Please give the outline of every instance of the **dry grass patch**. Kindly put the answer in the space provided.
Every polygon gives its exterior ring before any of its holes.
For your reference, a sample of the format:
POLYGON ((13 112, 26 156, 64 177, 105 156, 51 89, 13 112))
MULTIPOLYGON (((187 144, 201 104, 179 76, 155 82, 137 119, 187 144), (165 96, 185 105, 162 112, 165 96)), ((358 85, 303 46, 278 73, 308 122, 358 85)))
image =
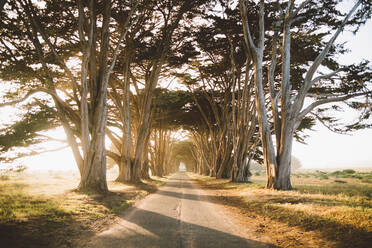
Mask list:
POLYGON ((227 180, 218 180, 207 177, 193 175, 205 189, 214 193, 217 201, 227 206, 237 209, 249 218, 246 222, 257 226, 257 232, 272 236, 276 241, 276 245, 283 247, 368 247, 372 242, 372 203, 371 196, 372 188, 371 184, 361 182, 356 178, 347 178, 347 183, 341 185, 330 178, 326 180, 312 177, 294 178, 293 183, 296 190, 288 191, 264 190, 265 177, 253 177, 253 183, 232 183, 227 180))

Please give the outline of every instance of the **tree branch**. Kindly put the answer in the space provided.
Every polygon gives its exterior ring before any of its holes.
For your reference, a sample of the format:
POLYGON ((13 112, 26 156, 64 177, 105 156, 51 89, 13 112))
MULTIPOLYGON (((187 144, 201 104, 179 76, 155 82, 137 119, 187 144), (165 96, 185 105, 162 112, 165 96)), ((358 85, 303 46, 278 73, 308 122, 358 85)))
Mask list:
MULTIPOLYGON (((109 73, 112 71, 115 65, 119 51, 120 45, 123 40, 125 37, 129 29, 130 20, 132 15, 133 15, 136 10, 138 6, 140 1, 138 0, 137 0, 134 7, 132 7, 130 12, 126 20, 122 30, 121 29, 121 34, 118 42, 116 48, 115 48, 112 62, 109 68, 109 73)), ((136 21, 138 20, 140 15, 138 15, 136 19, 136 21)))
POLYGON ((330 40, 329 40, 324 48, 314 61, 307 72, 305 78, 305 82, 298 94, 295 101, 295 105, 297 106, 297 111, 301 111, 307 92, 309 91, 313 84, 313 77, 318 68, 328 53, 335 41, 338 37, 344 28, 347 22, 354 12, 359 6, 361 4, 361 0, 358 0, 358 1, 349 12, 344 19, 330 40))
POLYGON ((68 140, 59 139, 51 137, 50 136, 38 133, 35 133, 36 135, 42 137, 46 138, 51 141, 55 141, 63 143, 66 143, 67 141, 68 140))
POLYGON ((344 28, 347 22, 356 9, 358 8, 361 3, 361 0, 359 0, 349 12, 342 22, 333 36, 328 42, 325 47, 322 51, 317 57, 314 61, 314 62, 310 67, 310 68, 306 74, 305 80, 305 84, 304 86, 305 90, 310 88, 312 85, 312 79, 314 74, 328 53, 331 47, 340 34, 344 28))
POLYGON ((16 105, 14 104, 20 103, 26 100, 33 95, 37 93, 44 92, 45 92, 45 89, 40 88, 36 88, 38 89, 31 90, 23 97, 19 99, 8 102, 2 103, 0 103, 0 107, 9 106, 16 105))
POLYGON ((296 8, 291 15, 291 19, 293 20, 298 14, 311 0, 307 0, 303 2, 302 2, 299 7, 296 8))
POLYGON ((121 141, 120 143, 119 139, 117 139, 112 131, 107 127, 106 130, 106 132, 108 136, 117 149, 118 150, 120 151, 121 149, 121 141))
POLYGON ((73 120, 75 121, 79 119, 79 117, 72 108, 57 95, 56 92, 48 89, 42 88, 38 88, 30 90, 24 97, 13 101, 2 103, 0 103, 0 107, 9 106, 16 105, 14 104, 20 103, 26 100, 31 96, 34 94, 42 92, 47 94, 53 97, 56 103, 60 105, 60 107, 64 109, 68 112, 68 116, 73 120))
POLYGON ((76 90, 78 87, 77 81, 70 69, 69 69, 64 61, 59 55, 55 49, 49 38, 46 34, 41 24, 37 18, 37 15, 34 10, 33 7, 32 3, 28 0, 28 5, 25 5, 25 9, 27 13, 29 18, 30 18, 32 23, 39 32, 43 39, 46 43, 58 62, 62 67, 65 71, 69 77, 71 79, 75 98, 75 100, 79 105, 79 101, 76 90))
MULTIPOLYGON (((11 162, 15 160, 20 158, 27 157, 35 156, 43 154, 52 152, 56 152, 67 148, 70 146, 68 145, 57 148, 48 150, 37 151, 31 150, 31 151, 26 153, 22 153, 16 154, 16 157, 11 157, 13 158, 6 157, 6 162, 11 162)), ((1 161, 1 157, 0 159, 1 161)))
POLYGON ((273 37, 272 48, 272 57, 270 65, 268 67, 268 84, 270 92, 271 98, 274 99, 276 94, 275 89, 274 83, 275 73, 277 62, 277 49, 278 33, 276 30, 273 37))
POLYGON ((250 31, 249 24, 247 16, 247 10, 246 1, 244 0, 239 0, 240 14, 241 12, 243 27, 245 42, 246 45, 249 50, 253 50, 256 54, 257 51, 257 47, 255 45, 250 31))
POLYGON ((323 79, 328 79, 334 76, 341 71, 342 71, 340 68, 339 70, 329 73, 330 74, 321 75, 313 79, 311 83, 312 85, 319 81, 323 79))
POLYGON ((309 113, 315 108, 319 106, 327 103, 344 101, 354 97, 360 96, 367 95, 372 93, 372 91, 368 91, 370 92, 363 92, 349 95, 343 96, 335 97, 324 99, 319 100, 309 105, 308 107, 301 111, 297 118, 297 121, 300 121, 309 113))
POLYGON ((312 115, 316 117, 317 120, 321 122, 321 124, 329 130, 336 133, 342 134, 346 134, 346 132, 339 129, 334 128, 329 125, 318 115, 314 113, 311 113, 312 115))
POLYGON ((117 154, 109 150, 107 150, 106 153, 107 156, 111 158, 117 163, 119 163, 121 160, 121 156, 120 156, 117 154))

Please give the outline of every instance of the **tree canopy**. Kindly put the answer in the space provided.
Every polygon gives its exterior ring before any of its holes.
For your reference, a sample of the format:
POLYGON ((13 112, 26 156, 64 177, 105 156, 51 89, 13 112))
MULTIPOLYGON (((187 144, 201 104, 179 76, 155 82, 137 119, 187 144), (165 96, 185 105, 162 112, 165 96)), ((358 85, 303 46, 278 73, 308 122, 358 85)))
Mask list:
POLYGON ((290 169, 293 139, 305 142, 303 131, 312 127, 317 120, 333 131, 344 132, 371 127, 371 89, 372 67, 369 61, 362 60, 356 65, 337 60, 339 55, 349 52, 337 39, 344 30, 356 32, 372 15, 372 3, 367 0, 356 1, 350 9, 343 11, 338 0, 272 1, 221 1, 207 0, 189 1, 167 0, 156 1, 150 0, 102 1, 98 0, 56 1, 7 0, 0 2, 0 79, 13 85, 12 93, 6 94, 0 106, 22 104, 26 99, 33 98, 26 107, 28 111, 21 120, 0 130, 0 148, 2 154, 13 147, 31 145, 47 139, 39 133, 59 126, 63 128, 81 174, 80 189, 107 193, 106 176, 106 155, 120 167, 118 181, 136 182, 149 177, 149 169, 157 176, 172 172, 180 161, 184 161, 188 169, 220 178, 230 178, 234 181, 249 181, 251 161, 264 163, 268 176, 267 188, 290 189, 290 169), (346 106, 360 111, 360 121, 344 125, 333 116, 334 112, 343 110, 346 106), (177 135, 186 132, 187 141, 177 141, 177 135), (109 149, 104 143, 107 136, 115 148, 109 149))

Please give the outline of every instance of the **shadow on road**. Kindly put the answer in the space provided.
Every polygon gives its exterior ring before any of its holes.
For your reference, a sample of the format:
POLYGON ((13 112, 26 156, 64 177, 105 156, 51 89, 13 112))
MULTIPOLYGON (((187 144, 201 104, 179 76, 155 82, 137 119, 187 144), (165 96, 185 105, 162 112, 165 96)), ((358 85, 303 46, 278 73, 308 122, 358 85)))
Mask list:
POLYGON ((122 217, 123 219, 134 224, 146 230, 146 233, 136 231, 138 228, 125 227, 130 230, 124 235, 110 234, 102 235, 97 238, 98 243, 94 243, 95 247, 124 247, 128 248, 133 247, 158 247, 165 248, 170 247, 175 248, 179 247, 212 248, 217 248, 221 247, 225 248, 266 247, 278 247, 271 244, 250 240, 231 234, 195 224, 181 222, 177 219, 150 211, 145 210, 133 207, 130 211, 132 212, 129 218, 122 217))

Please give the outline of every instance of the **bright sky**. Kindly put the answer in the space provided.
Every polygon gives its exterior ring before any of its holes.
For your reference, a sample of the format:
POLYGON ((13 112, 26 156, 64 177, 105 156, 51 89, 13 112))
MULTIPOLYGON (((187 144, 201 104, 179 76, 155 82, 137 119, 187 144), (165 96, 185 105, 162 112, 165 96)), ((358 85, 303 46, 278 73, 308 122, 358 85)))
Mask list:
MULTIPOLYGON (((297 157, 301 162, 304 168, 351 168, 372 167, 372 152, 371 148, 372 134, 372 130, 370 129, 356 132, 352 135, 342 135, 333 133, 319 124, 313 129, 316 131, 309 131, 306 133, 310 136, 306 141, 307 145, 300 144, 295 142, 293 149, 293 155, 297 157)), ((341 57, 348 63, 357 62, 364 58, 372 61, 372 37, 371 33, 372 29, 372 21, 369 21, 367 25, 362 27, 356 36, 346 32, 344 33, 339 41, 348 41, 348 46, 352 51, 349 55, 341 57)), ((65 149, 60 151, 22 159, 19 163, 26 165, 33 169, 58 170, 78 170, 74 160, 70 149, 65 149)), ((8 109, 0 109, 0 122, 4 123, 4 119, 9 120, 11 111, 8 109)), ((54 135, 63 137, 63 132, 55 132, 54 135)), ((345 118, 350 118, 349 113, 345 113, 345 118)))

